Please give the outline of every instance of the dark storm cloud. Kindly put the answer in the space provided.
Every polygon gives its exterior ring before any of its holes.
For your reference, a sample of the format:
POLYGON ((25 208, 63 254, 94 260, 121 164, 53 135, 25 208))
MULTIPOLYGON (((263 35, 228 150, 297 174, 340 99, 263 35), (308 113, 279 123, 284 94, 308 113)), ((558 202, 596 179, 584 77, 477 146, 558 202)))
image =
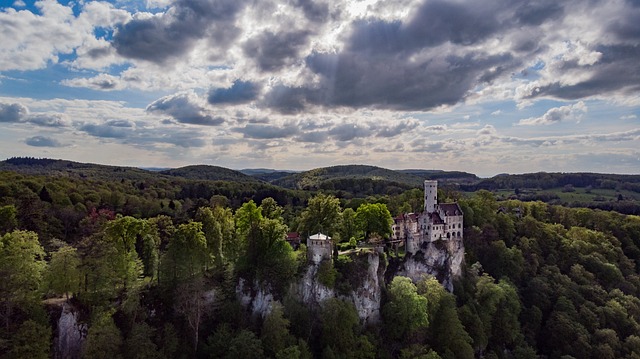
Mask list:
POLYGON ((363 107, 386 108, 400 110, 427 110, 445 104, 454 104, 460 101, 479 81, 491 79, 513 68, 517 63, 510 54, 492 55, 481 53, 469 53, 464 56, 448 56, 439 62, 429 59, 422 62, 411 61, 408 57, 391 55, 373 58, 361 53, 347 52, 338 55, 328 54, 314 54, 307 59, 308 66, 323 77, 323 87, 315 89, 297 88, 277 89, 266 97, 268 105, 284 113, 301 111, 307 103, 329 106, 363 107))
MULTIPOLYGON (((476 4, 463 4, 441 1, 427 1, 406 21, 386 21, 378 19, 359 20, 353 23, 351 33, 347 38, 344 50, 338 53, 314 53, 306 57, 306 65, 311 71, 320 76, 317 85, 290 87, 281 85, 275 87, 265 95, 263 104, 282 113, 293 114, 305 111, 312 105, 327 107, 340 106, 356 108, 367 107, 400 110, 429 110, 442 105, 453 105, 463 100, 473 88, 482 83, 488 83, 517 69, 522 65, 521 58, 508 51, 500 54, 489 54, 477 48, 453 52, 448 55, 430 49, 445 43, 451 43, 462 49, 470 45, 476 45, 511 29, 540 23, 563 16, 565 10, 559 5, 550 6, 550 10, 546 11, 542 2, 522 3, 495 0, 476 4), (426 57, 424 51, 433 51, 432 55, 426 57)), ((541 37, 534 32, 529 36, 516 39, 517 51, 537 51, 541 37)))
POLYGON ((317 102, 316 90, 302 87, 291 87, 283 85, 276 85, 267 94, 262 102, 268 107, 285 114, 296 114, 304 111, 308 102, 312 101, 317 102))
POLYGON ((246 56, 255 60, 261 71, 276 71, 298 58, 299 53, 308 43, 311 32, 306 30, 298 31, 275 33, 268 31, 250 39, 244 44, 243 49, 246 56))
POLYGON ((119 27, 114 35, 112 43, 118 53, 125 57, 145 60, 157 63, 163 63, 172 58, 182 55, 193 47, 196 40, 207 37, 218 46, 225 46, 237 36, 234 24, 236 15, 243 5, 243 1, 231 0, 179 0, 165 14, 143 19, 135 19, 119 27))
POLYGON ((223 123, 225 119, 218 117, 213 117, 205 112, 207 111, 192 100, 191 94, 177 94, 175 95, 167 96, 157 100, 149 105, 145 110, 149 112, 159 114, 165 114, 171 116, 177 121, 183 123, 199 125, 216 126, 223 123))
POLYGON ((561 17, 564 12, 564 8, 562 7, 562 3, 555 0, 539 0, 535 1, 529 1, 525 2, 516 10, 515 17, 520 24, 527 25, 538 26, 550 19, 555 19, 561 17))
POLYGON ((316 23, 323 22, 327 20, 329 16, 329 9, 328 4, 321 1, 313 0, 297 0, 295 4, 302 8, 306 18, 311 21, 316 23))
POLYGON ((27 145, 37 147, 60 147, 64 146, 61 143, 54 139, 50 137, 40 136, 36 136, 25 139, 25 142, 27 145))
POLYGON ((249 124, 244 127, 234 129, 235 131, 243 134, 245 138, 262 139, 272 139, 287 138, 297 134, 299 131, 296 125, 292 124, 287 124, 281 127, 277 126, 256 124, 249 124))
MULTIPOLYGON (((563 99, 574 100, 607 93, 619 91, 631 94, 640 91, 640 46, 634 45, 613 45, 609 46, 601 46, 596 49, 603 55, 598 62, 590 66, 588 70, 590 74, 589 78, 575 84, 569 85, 564 85, 559 82, 552 83, 545 86, 538 87, 527 97, 532 98, 543 96, 551 96, 563 99)), ((576 65, 568 64, 566 66, 571 67, 576 65)), ((640 36, 637 41, 640 43, 640 36)))
POLYGON ((26 116, 27 116, 29 111, 26 107, 21 104, 17 103, 8 104, 4 103, 0 103, 0 122, 18 122, 23 121, 26 116))
POLYGON ((212 104, 239 104, 251 102, 260 94, 260 86, 254 83, 239 80, 234 82, 230 88, 223 88, 213 89, 209 92, 208 101, 212 104))

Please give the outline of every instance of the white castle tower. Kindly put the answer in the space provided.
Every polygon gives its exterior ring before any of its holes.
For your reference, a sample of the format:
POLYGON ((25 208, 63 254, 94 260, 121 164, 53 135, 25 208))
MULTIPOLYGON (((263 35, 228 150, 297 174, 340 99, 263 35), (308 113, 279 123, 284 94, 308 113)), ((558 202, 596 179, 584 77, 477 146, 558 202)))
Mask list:
POLYGON ((435 212, 437 203, 437 181, 431 180, 424 180, 424 211, 427 213, 431 213, 435 212))

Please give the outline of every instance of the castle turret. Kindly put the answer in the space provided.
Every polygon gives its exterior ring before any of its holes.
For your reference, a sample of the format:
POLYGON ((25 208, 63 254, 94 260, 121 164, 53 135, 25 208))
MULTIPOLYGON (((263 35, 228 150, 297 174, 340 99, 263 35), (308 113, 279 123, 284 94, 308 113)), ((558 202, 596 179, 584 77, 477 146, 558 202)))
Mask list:
POLYGON ((434 212, 437 204, 437 181, 429 180, 424 180, 424 211, 428 213, 434 212))

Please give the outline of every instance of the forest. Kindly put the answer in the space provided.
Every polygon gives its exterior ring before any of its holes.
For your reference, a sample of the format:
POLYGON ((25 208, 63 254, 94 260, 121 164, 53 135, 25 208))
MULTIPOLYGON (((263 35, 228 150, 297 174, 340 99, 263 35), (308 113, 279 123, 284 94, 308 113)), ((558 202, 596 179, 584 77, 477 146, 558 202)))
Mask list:
MULTIPOLYGON (((463 210, 465 257, 463 272, 450 293, 432 276, 416 282, 394 275, 383 285, 379 322, 363 324, 347 295, 331 298, 317 308, 308 306, 289 289, 304 276, 309 264, 304 243, 294 249, 285 239, 289 231, 306 235, 323 231, 344 249, 389 236, 392 216, 422 210, 422 190, 398 188, 384 195, 344 195, 325 189, 310 191, 287 189, 256 181, 228 181, 145 173, 130 169, 81 169, 83 175, 65 170, 0 171, 0 313, 0 357, 17 358, 81 357, 88 358, 571 358, 640 358, 640 217, 612 211, 503 198, 482 188, 467 195, 452 187, 439 191, 441 201, 457 200, 463 210), (238 291, 240 281, 268 289, 274 298, 271 310, 263 316, 248 311, 238 291), (60 345, 60 318, 70 309, 78 326, 84 330, 80 346, 60 345)), ((322 285, 344 294, 358 286, 369 254, 365 250, 340 253, 335 249, 333 260, 320 263, 317 276, 322 285)), ((390 251, 378 255, 388 269, 404 255, 390 251)))

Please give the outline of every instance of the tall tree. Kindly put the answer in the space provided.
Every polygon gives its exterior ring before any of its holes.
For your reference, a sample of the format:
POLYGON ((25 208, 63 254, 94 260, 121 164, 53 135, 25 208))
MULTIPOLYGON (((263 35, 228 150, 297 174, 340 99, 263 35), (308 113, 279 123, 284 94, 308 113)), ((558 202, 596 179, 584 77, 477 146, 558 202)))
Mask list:
POLYGON ((181 224, 176 231, 173 238, 170 243, 167 251, 163 257, 164 278, 173 284, 177 284, 179 281, 200 275, 205 269, 208 257, 206 237, 202 231, 202 224, 199 222, 190 222, 185 224, 181 224))
POLYGON ((192 278, 191 278, 177 287, 175 298, 175 308, 176 312, 184 316, 188 326, 192 332, 193 344, 194 352, 196 352, 199 344, 199 338, 200 326, 206 310, 204 294, 205 290, 204 285, 204 280, 202 276, 197 276, 192 278))
POLYGON ((38 290, 42 280, 43 271, 46 265, 44 258, 45 253, 39 242, 37 233, 26 231, 13 231, 0 237, 0 318, 4 320, 5 327, 9 330, 13 317, 13 312, 16 307, 29 304, 37 299, 38 290))
POLYGON ((38 323, 33 320, 28 320, 24 322, 14 334, 11 340, 11 348, 8 354, 7 358, 16 359, 28 358, 31 359, 45 359, 50 358, 49 351, 50 353, 51 329, 49 326, 38 323))
POLYGON ((68 245, 64 245, 55 252, 52 253, 47 273, 47 282, 50 290, 57 294, 64 294, 67 300, 69 299, 69 293, 76 293, 79 289, 81 281, 81 276, 79 268, 80 264, 80 259, 77 252, 77 249, 68 245))
POLYGON ((349 241, 353 238, 357 239, 358 233, 358 227, 356 219, 356 212, 351 208, 345 208, 341 215, 340 238, 343 241, 349 241))
POLYGON ((262 214, 265 218, 273 219, 277 219, 281 218, 284 211, 282 207, 278 205, 278 203, 272 197, 268 197, 263 199, 260 206, 262 214))
POLYGON ((83 348, 84 352, 83 357, 89 359, 118 359, 123 357, 121 353, 123 341, 121 333, 119 329, 116 325, 110 313, 106 312, 100 312, 95 314, 87 334, 86 341, 83 348))
POLYGON ((332 195, 319 194, 310 199, 306 208, 300 216, 299 231, 306 236, 321 232, 332 237, 336 235, 340 226, 340 216, 341 210, 339 200, 332 195))
POLYGON ((382 312, 385 320, 385 329, 387 334, 390 339, 400 343, 405 342, 411 343, 413 335, 418 331, 427 327, 429 323, 429 319, 427 313, 427 299, 417 293, 417 288, 408 277, 397 276, 393 278, 388 291, 389 298, 388 302, 384 305, 382 312))
POLYGON ((374 203, 372 204, 363 204, 357 208, 355 218, 360 230, 365 233, 365 239, 370 239, 374 233, 375 234, 383 238, 388 238, 392 233, 391 228, 393 221, 392 217, 385 204, 381 203, 374 203))

